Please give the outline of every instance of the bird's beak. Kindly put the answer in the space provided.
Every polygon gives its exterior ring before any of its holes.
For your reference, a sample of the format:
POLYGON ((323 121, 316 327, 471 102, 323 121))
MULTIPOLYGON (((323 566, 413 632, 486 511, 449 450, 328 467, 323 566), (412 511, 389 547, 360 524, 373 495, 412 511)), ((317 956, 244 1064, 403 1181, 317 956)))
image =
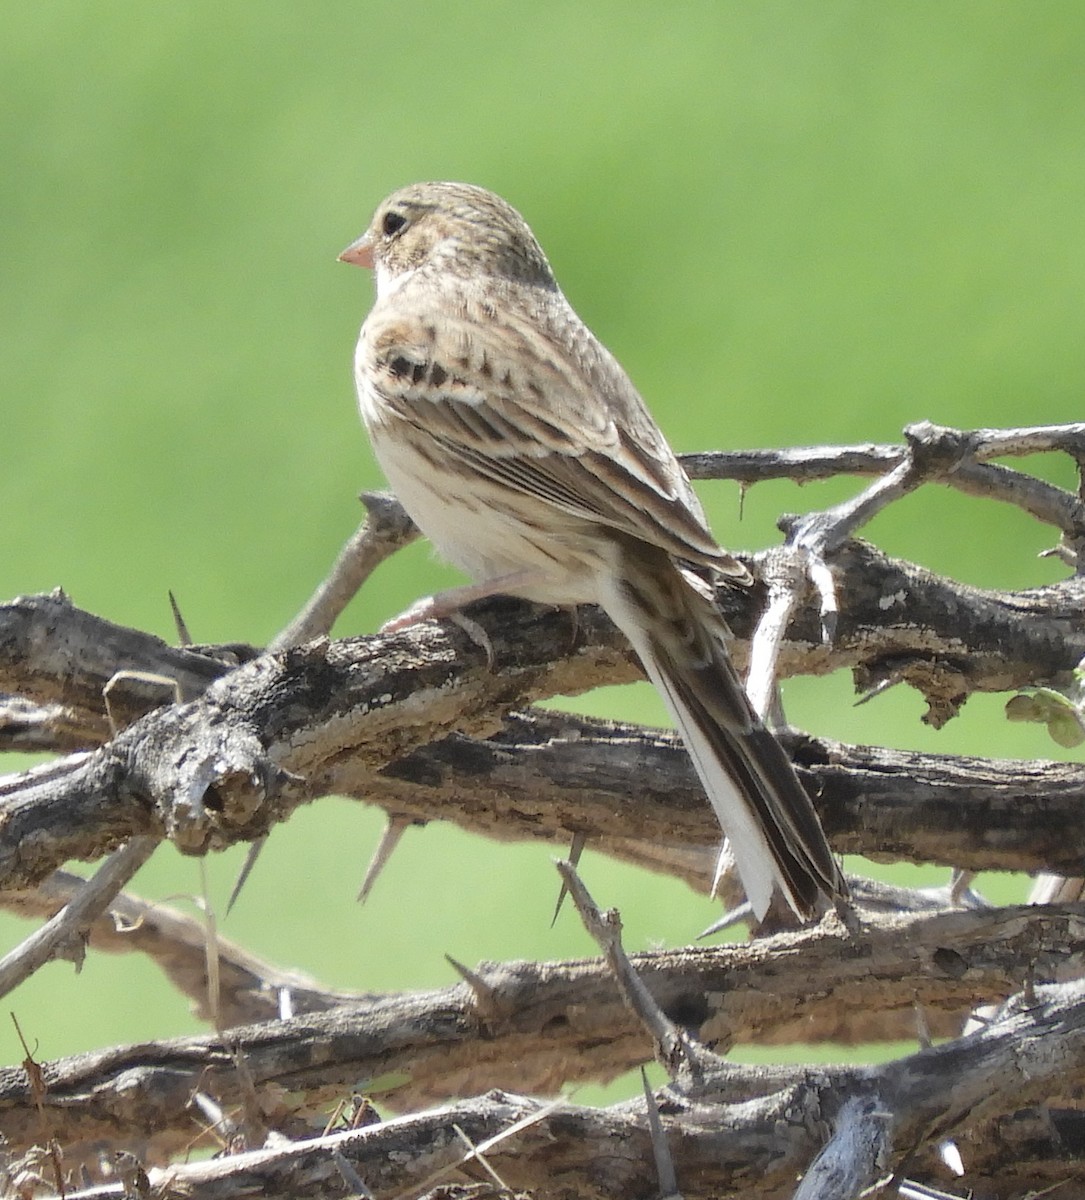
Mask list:
POLYGON ((341 252, 338 257, 338 261, 347 263, 368 269, 374 269, 373 243, 370 234, 366 233, 341 252))

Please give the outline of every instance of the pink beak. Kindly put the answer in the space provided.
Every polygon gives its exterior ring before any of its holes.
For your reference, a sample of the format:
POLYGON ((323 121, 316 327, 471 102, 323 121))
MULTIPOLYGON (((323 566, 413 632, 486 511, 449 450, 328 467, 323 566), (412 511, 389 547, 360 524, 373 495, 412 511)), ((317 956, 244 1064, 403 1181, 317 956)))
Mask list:
POLYGON ((366 233, 350 245, 339 254, 338 261, 347 263, 368 269, 374 269, 373 243, 370 235, 366 233))

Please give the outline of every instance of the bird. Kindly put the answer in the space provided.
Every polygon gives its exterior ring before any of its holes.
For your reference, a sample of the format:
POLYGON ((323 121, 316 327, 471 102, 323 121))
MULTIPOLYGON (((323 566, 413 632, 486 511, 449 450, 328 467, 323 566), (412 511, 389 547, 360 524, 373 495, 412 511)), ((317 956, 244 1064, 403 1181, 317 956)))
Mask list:
POLYGON ((848 892, 813 805, 780 743, 756 715, 729 656, 730 632, 713 598, 711 582, 751 583, 747 568, 718 544, 682 467, 627 373, 572 309, 529 225, 515 208, 490 190, 459 182, 423 182, 397 189, 379 204, 365 232, 339 255, 340 260, 375 272, 375 300, 361 328, 354 361, 359 408, 377 460, 400 503, 442 556, 465 573, 473 583, 420 601, 384 627, 388 632, 431 617, 449 616, 473 600, 500 593, 552 606, 599 605, 624 635, 671 713, 729 844, 748 902, 761 921, 778 893, 800 921, 811 920, 848 892))

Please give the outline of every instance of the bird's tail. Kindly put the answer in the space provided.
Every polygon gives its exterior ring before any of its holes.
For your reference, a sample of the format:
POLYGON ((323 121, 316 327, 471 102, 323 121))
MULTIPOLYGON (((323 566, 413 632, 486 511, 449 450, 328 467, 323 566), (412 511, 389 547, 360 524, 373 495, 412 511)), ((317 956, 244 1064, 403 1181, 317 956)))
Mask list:
POLYGON ((746 895, 759 920, 764 917, 777 889, 802 920, 818 912, 819 900, 847 895, 846 885, 810 800, 780 743, 756 716, 725 648, 730 633, 710 597, 699 592, 664 552, 640 543, 623 547, 623 562, 614 591, 603 606, 629 639, 649 677, 665 701, 677 725, 722 828, 730 842, 746 895))

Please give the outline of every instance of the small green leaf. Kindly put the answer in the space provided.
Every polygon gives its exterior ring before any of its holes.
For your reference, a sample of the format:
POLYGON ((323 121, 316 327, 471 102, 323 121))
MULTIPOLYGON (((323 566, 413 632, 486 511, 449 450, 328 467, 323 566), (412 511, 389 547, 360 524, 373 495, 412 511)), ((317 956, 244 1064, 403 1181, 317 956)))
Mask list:
POLYGON ((1081 745, 1085 740, 1085 729, 1078 714, 1071 709, 1050 716, 1047 725, 1049 735, 1059 745, 1065 748, 1071 748, 1081 745))
POLYGON ((1014 722, 1042 722, 1047 719, 1043 714, 1042 709, 1033 696, 1021 693, 1011 697, 1005 704, 1005 715, 1008 720, 1014 722))

